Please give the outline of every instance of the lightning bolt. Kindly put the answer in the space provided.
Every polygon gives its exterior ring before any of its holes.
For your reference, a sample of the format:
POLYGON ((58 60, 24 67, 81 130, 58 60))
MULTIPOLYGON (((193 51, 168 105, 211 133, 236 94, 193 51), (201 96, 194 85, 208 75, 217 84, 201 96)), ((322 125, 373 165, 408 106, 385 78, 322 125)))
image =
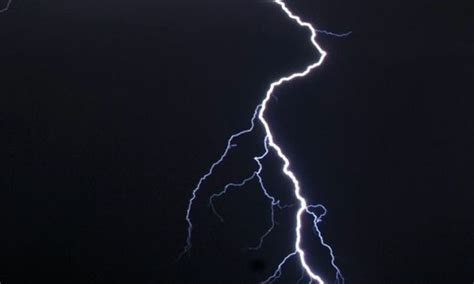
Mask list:
POLYGON ((8 0, 5 7, 0 9, 0 13, 6 12, 9 8, 11 4, 12 0, 8 0))
POLYGON ((328 249, 331 260, 331 264, 336 273, 336 283, 344 283, 344 279, 340 270, 336 264, 333 249, 326 243, 318 226, 328 211, 323 205, 312 205, 303 197, 298 179, 290 167, 290 161, 281 148, 275 141, 271 128, 265 117, 268 103, 276 88, 295 79, 304 77, 322 64, 327 54, 316 41, 317 32, 338 37, 348 36, 351 32, 340 34, 315 29, 312 25, 291 12, 283 0, 273 0, 289 18, 310 32, 310 39, 313 46, 321 56, 317 61, 309 65, 302 71, 291 74, 271 83, 263 99, 254 112, 248 128, 232 135, 228 140, 225 150, 217 161, 213 163, 206 174, 202 176, 192 192, 186 212, 186 219, 188 226, 186 244, 179 258, 188 253, 192 246, 191 242, 193 225, 191 215, 193 204, 204 181, 214 173, 215 168, 221 164, 232 148, 238 146, 233 142, 238 138, 253 131, 258 121, 265 130, 264 147, 265 151, 259 156, 253 158, 257 165, 257 169, 248 177, 241 181, 229 183, 219 192, 212 195, 209 199, 209 205, 217 217, 223 222, 223 219, 214 206, 214 200, 226 194, 231 188, 244 186, 253 180, 257 180, 262 192, 271 203, 271 225, 261 237, 257 245, 248 249, 260 249, 265 239, 271 232, 276 224, 274 217, 275 207, 282 209, 290 206, 282 206, 279 200, 270 194, 265 187, 261 174, 263 168, 261 160, 265 158, 270 151, 274 151, 283 163, 282 172, 292 183, 293 192, 298 202, 298 209, 296 215, 296 225, 294 229, 295 237, 294 248, 279 264, 273 274, 261 283, 272 283, 281 276, 283 267, 290 258, 297 257, 304 273, 298 282, 306 275, 310 278, 310 283, 324 284, 323 280, 306 261, 306 251, 301 247, 303 225, 301 220, 305 214, 313 219, 313 230, 321 245, 328 249), (317 208, 323 212, 319 215, 314 212, 317 208))

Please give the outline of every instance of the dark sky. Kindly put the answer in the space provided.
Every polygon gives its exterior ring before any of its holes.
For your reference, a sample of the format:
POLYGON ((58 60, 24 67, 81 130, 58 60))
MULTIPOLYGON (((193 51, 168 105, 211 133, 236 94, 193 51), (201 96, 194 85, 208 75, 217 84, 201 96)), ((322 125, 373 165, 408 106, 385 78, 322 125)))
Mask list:
MULTIPOLYGON (((195 206, 194 246, 189 257, 176 262, 186 238, 185 210, 192 188, 210 164, 223 152, 227 136, 247 126, 253 110, 272 81, 317 59, 308 41, 308 34, 289 21, 276 5, 262 0, 144 1, 72 0, 25 1, 13 0, 10 10, 0 15, 0 232, 0 280, 2 284, 33 283, 255 283, 268 277, 282 257, 291 250, 294 208, 276 212, 280 224, 259 252, 247 251, 269 225, 269 206, 254 183, 215 202, 226 223, 220 223, 206 205, 206 198, 227 183, 247 176, 254 167, 251 157, 260 151, 261 129, 238 141, 240 146, 205 185, 195 206)), ((337 260, 349 284, 470 283, 474 280, 474 127, 472 82, 474 78, 473 11, 466 1, 320 1, 300 0, 289 3, 290 8, 320 28, 337 32, 354 31, 350 37, 343 39, 319 35, 320 43, 330 53, 322 67, 306 78, 278 90, 268 113, 276 138, 290 157, 308 200, 326 205, 330 211, 321 228, 336 252, 337 260)), ((278 173, 279 161, 272 155, 265 162, 264 178, 268 188, 285 203, 295 203, 287 181, 278 173)), ((304 237, 312 265, 331 283, 333 274, 327 266, 327 256, 309 231, 304 237)), ((280 283, 295 283, 301 273, 296 262, 289 262, 280 283)))

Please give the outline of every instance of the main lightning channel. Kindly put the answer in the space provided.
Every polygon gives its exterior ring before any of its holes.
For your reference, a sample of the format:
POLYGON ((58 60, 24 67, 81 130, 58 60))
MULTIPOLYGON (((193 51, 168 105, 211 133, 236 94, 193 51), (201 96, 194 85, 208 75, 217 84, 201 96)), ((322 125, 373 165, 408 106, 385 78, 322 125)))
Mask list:
MULTIPOLYGON (((309 66, 302 72, 297 72, 285 77, 283 77, 271 84, 262 103, 258 114, 258 118, 264 127, 268 140, 269 146, 275 150, 277 154, 284 163, 283 168, 283 173, 292 181, 294 188, 294 193, 300 204, 299 208, 296 215, 296 223, 295 234, 296 232, 295 251, 299 257, 301 264, 308 275, 319 283, 323 284, 324 282, 320 276, 314 273, 306 261, 305 252, 301 247, 302 214, 307 210, 307 201, 301 194, 299 182, 295 175, 290 169, 290 162, 288 158, 283 152, 280 146, 276 144, 268 122, 266 120, 264 116, 267 106, 269 100, 276 87, 280 86, 284 83, 307 75, 314 69, 321 65, 328 53, 320 47, 316 40, 316 30, 310 23, 302 21, 301 18, 295 15, 289 10, 284 2, 280 0, 275 0, 275 1, 287 15, 288 17, 297 22, 300 26, 308 29, 311 34, 311 41, 313 45, 317 50, 320 55, 319 60, 309 66)), ((281 264, 285 262, 287 258, 285 258, 281 264)))
POLYGON ((272 221, 271 226, 260 239, 259 245, 250 249, 259 249, 262 245, 264 238, 271 232, 275 225, 274 216, 274 206, 281 207, 278 200, 268 193, 263 184, 261 173, 263 167, 260 161, 265 158, 270 149, 274 150, 283 163, 282 173, 291 180, 294 194, 299 203, 299 205, 296 215, 295 239, 294 250, 287 255, 279 264, 273 274, 262 283, 272 283, 281 276, 283 267, 288 260, 294 256, 297 256, 304 272, 310 277, 310 284, 315 281, 319 284, 325 284, 320 276, 315 273, 306 260, 305 251, 301 246, 302 236, 302 218, 305 213, 309 216, 313 218, 313 230, 319 239, 321 244, 328 249, 331 257, 331 264, 336 271, 336 283, 344 283, 344 279, 340 270, 335 263, 335 257, 332 248, 326 243, 318 226, 327 212, 326 208, 321 205, 313 205, 308 203, 301 193, 299 182, 296 176, 290 168, 290 162, 288 157, 284 153, 280 146, 276 143, 269 124, 265 117, 268 103, 272 96, 276 88, 292 80, 306 76, 314 69, 320 66, 328 53, 320 47, 316 40, 317 32, 334 36, 341 37, 348 36, 351 32, 343 34, 337 34, 325 31, 315 29, 310 23, 303 21, 300 17, 293 14, 288 8, 283 0, 273 0, 291 20, 295 22, 300 26, 309 30, 311 35, 310 39, 312 44, 320 55, 319 59, 315 62, 307 66, 303 71, 294 73, 279 79, 271 84, 263 100, 256 108, 252 117, 250 127, 242 131, 232 135, 227 142, 227 146, 225 150, 218 160, 212 164, 207 173, 201 177, 198 183, 192 192, 192 196, 189 201, 186 213, 186 220, 188 224, 188 233, 185 246, 180 258, 191 249, 192 245, 191 241, 193 225, 191 219, 191 211, 198 192, 206 179, 213 174, 215 168, 222 163, 231 149, 237 146, 233 141, 237 138, 253 131, 255 127, 257 118, 265 130, 265 139, 264 141, 265 151, 264 155, 253 157, 258 164, 258 168, 252 175, 240 182, 227 184, 221 192, 212 195, 209 200, 209 204, 218 218, 223 221, 222 217, 218 214, 213 204, 213 199, 224 195, 230 187, 242 187, 253 179, 257 178, 260 186, 266 197, 271 201, 272 209, 271 213, 272 221), (322 209, 323 213, 319 215, 310 210, 318 208, 322 209))

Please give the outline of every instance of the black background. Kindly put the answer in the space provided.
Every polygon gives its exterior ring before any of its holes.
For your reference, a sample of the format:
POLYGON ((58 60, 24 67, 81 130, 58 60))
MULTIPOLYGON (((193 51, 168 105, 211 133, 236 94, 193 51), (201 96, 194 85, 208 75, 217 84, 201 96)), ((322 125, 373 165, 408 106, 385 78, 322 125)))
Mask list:
MULTIPOLYGON (((255 0, 153 1, 19 1, 13 0, 10 10, 0 15, 0 167, 0 282, 14 283, 255 283, 268 277, 284 255, 291 250, 294 207, 276 212, 280 223, 259 252, 246 251, 269 226, 269 206, 254 183, 215 202, 226 223, 219 223, 206 205, 206 198, 227 183, 247 176, 255 166, 250 158, 261 151, 261 129, 239 140, 239 146, 207 182, 196 202, 194 220, 195 224, 191 254, 176 262, 186 240, 185 210, 192 188, 210 164, 223 152, 228 135, 247 127, 253 110, 273 80, 297 70, 316 59, 305 31, 295 26, 272 2, 255 0)), ((319 28, 340 32, 352 30, 352 35, 344 39, 319 35, 320 44, 330 53, 323 66, 304 79, 278 89, 267 113, 277 139, 290 157, 308 200, 325 204, 330 211, 321 227, 328 242, 334 247, 338 263, 349 283, 470 283, 474 282, 473 146, 474 139, 473 98, 473 9, 461 1, 297 1, 290 2, 289 7, 319 28)), ((278 173, 279 161, 272 156, 265 160, 265 183, 286 204, 295 203, 287 181, 278 173)), ((330 284, 334 273, 328 268, 327 254, 308 231, 304 238, 310 261, 330 284)), ((289 262, 280 283, 295 283, 301 274, 296 262, 289 262)))

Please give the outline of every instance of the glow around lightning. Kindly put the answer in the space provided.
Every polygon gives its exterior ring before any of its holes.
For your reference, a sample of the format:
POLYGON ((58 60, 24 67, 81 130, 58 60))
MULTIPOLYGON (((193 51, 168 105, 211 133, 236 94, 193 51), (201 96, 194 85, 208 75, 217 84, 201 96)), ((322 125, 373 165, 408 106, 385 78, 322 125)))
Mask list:
POLYGON ((297 72, 281 78, 271 84, 264 98, 256 108, 248 128, 233 135, 228 140, 226 149, 217 161, 213 163, 206 174, 202 176, 193 190, 186 213, 186 220, 188 224, 187 241, 181 256, 189 251, 192 246, 192 234, 193 224, 191 220, 191 214, 193 203, 204 181, 213 174, 215 168, 222 163, 231 149, 237 145, 233 142, 238 138, 253 131, 258 120, 265 131, 264 145, 265 149, 264 153, 259 156, 253 157, 258 167, 250 176, 241 181, 227 184, 221 192, 212 195, 209 200, 209 204, 216 215, 222 221, 224 220, 214 207, 214 200, 222 196, 234 187, 242 187, 251 181, 256 179, 265 197, 269 199, 271 206, 271 225, 261 237, 257 245, 248 249, 259 249, 267 236, 271 233, 275 225, 274 215, 275 207, 282 209, 289 206, 282 206, 279 200, 270 194, 265 187, 261 175, 263 167, 261 162, 272 149, 283 162, 282 173, 292 182, 293 192, 298 202, 298 209, 295 218, 296 218, 294 250, 289 253, 279 264, 273 274, 261 283, 272 283, 281 276, 283 267, 290 258, 297 257, 305 275, 309 276, 311 283, 324 284, 323 280, 307 262, 306 257, 307 251, 301 246, 303 229, 302 218, 306 215, 313 218, 313 229, 321 244, 328 249, 331 260, 331 264, 335 271, 337 283, 344 283, 344 279, 335 262, 335 256, 332 248, 326 243, 318 226, 327 211, 324 206, 308 204, 307 200, 303 197, 298 179, 290 167, 290 161, 281 148, 275 141, 269 122, 265 118, 268 103, 275 89, 292 80, 303 77, 322 64, 327 54, 316 41, 317 32, 334 36, 341 37, 349 35, 351 33, 339 34, 317 30, 309 23, 302 20, 290 11, 282 0, 272 1, 279 6, 286 15, 300 26, 308 30, 311 34, 310 39, 312 44, 320 55, 319 59, 306 67, 303 71, 297 72), (318 215, 314 213, 315 208, 324 212, 318 215))
POLYGON ((8 0, 6 4, 3 8, 0 8, 0 13, 5 12, 8 10, 9 10, 9 8, 11 4, 12 0, 8 0))

